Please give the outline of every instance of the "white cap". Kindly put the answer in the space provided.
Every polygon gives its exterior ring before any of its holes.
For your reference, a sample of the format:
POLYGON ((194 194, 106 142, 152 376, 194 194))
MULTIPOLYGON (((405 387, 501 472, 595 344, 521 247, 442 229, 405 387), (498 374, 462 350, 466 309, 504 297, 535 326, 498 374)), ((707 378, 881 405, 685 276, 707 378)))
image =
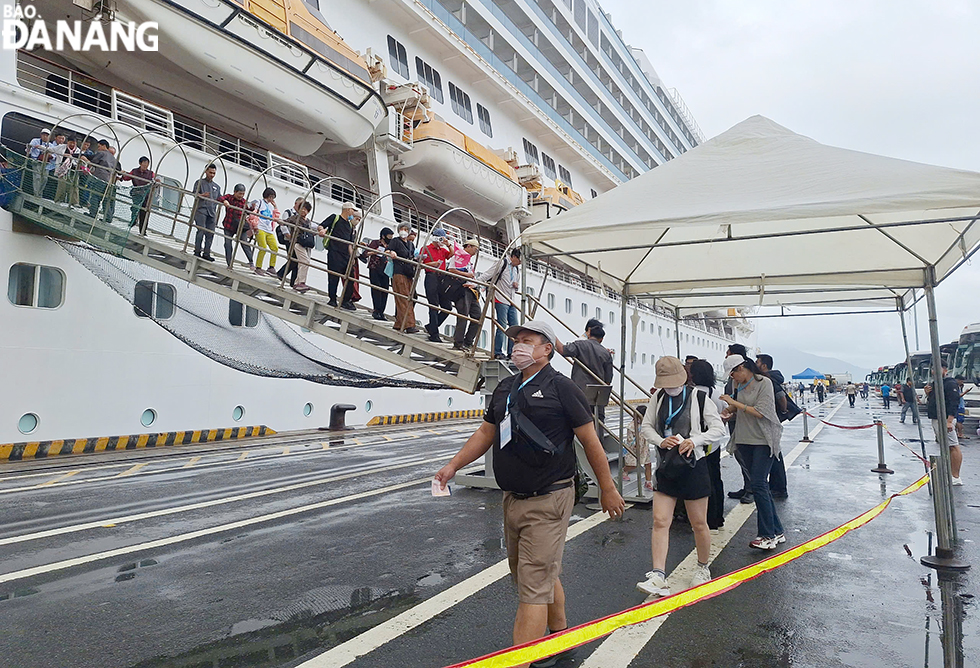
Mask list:
POLYGON ((51 130, 46 128, 45 128, 41 130, 40 134, 51 134, 51 130))
POLYGON ((506 330, 505 335, 509 338, 513 339, 522 331, 526 330, 541 334, 553 345, 556 340, 555 333, 550 325, 542 321, 528 321, 523 324, 511 326, 506 330))
POLYGON ((727 378, 735 368, 747 361, 740 355, 731 355, 726 357, 723 363, 724 376, 727 378))

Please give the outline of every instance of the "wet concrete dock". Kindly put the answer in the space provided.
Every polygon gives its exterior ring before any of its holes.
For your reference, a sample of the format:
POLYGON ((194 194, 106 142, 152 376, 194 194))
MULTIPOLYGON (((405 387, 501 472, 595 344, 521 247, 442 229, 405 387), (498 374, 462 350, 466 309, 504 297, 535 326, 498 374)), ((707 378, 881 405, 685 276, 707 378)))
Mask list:
MULTIPOLYGON (((194 448, 152 457, 118 453, 111 457, 1 466, 0 565, 0 664, 13 666, 443 666, 508 646, 516 599, 508 578, 503 576, 499 492, 457 488, 451 498, 432 499, 426 482, 475 427, 475 423, 364 431, 331 443, 322 435, 284 436, 222 449, 194 448), (387 619, 413 619, 408 632, 391 631, 387 619)), ((980 456, 965 441, 964 487, 954 489, 963 556, 975 569, 940 585, 936 573, 917 563, 930 546, 931 502, 926 489, 894 501, 881 517, 830 545, 727 593, 646 624, 631 636, 621 633, 578 649, 558 666, 943 666, 945 646, 967 666, 980 664, 980 624, 976 616, 980 558, 980 456)), ((820 430, 813 444, 798 449, 803 427, 798 419, 787 426, 782 447, 797 457, 788 469, 790 498, 776 503, 792 546, 857 516, 922 475, 922 464, 890 438, 885 441, 890 477, 869 472, 877 462, 875 431, 820 430)), ((570 622, 579 624, 643 602, 632 586, 650 568, 650 506, 630 508, 622 522, 603 520, 579 505, 563 564, 570 622)), ((716 576, 768 556, 747 547, 756 532, 752 509, 729 501, 727 526, 713 539, 726 544, 711 565, 716 576)), ((898 424, 898 410, 883 411, 875 399, 850 408, 833 398, 819 409, 840 424, 865 424, 878 414, 895 434, 918 450, 914 426, 898 424)), ((676 569, 694 548, 689 526, 674 525, 667 570, 676 569)), ((722 462, 727 487, 741 486, 737 467, 729 457, 722 462)))

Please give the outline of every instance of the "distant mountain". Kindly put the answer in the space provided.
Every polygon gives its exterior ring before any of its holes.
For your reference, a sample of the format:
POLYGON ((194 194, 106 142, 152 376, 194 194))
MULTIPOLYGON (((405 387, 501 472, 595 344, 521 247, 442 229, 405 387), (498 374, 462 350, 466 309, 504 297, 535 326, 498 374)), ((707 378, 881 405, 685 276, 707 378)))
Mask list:
POLYGON ((799 373, 809 367, 822 373, 850 373, 854 380, 863 380, 872 370, 856 366, 836 358, 824 357, 803 352, 795 348, 783 346, 760 346, 760 351, 773 357, 775 367, 782 372, 788 381, 793 374, 799 373))

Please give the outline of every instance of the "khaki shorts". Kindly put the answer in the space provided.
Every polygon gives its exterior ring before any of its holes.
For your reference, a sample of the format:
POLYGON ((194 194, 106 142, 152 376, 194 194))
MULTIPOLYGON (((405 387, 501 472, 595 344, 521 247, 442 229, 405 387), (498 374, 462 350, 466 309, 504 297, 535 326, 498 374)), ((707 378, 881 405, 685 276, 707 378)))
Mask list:
MULTIPOLYGON (((938 444, 940 437, 940 430, 946 427, 946 420, 931 420, 934 431, 935 440, 938 444)), ((951 430, 947 430, 947 442, 950 447, 959 447, 960 444, 957 437, 955 427, 951 430)))
POLYGON ((510 492, 505 492, 503 500, 504 531, 511 574, 517 585, 520 604, 549 604, 554 602, 554 584, 561 572, 561 563, 567 530, 574 502, 574 487, 570 487, 544 495, 525 499, 516 499, 510 492))

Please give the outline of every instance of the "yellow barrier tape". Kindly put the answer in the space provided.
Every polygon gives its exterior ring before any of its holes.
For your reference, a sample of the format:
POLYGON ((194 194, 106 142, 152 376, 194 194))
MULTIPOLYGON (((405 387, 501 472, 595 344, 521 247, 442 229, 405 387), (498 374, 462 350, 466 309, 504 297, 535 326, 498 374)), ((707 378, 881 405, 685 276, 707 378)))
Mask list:
POLYGON ((698 586, 612 615, 526 644, 453 665, 446 668, 509 668, 548 657, 595 640, 625 626, 640 623, 721 594, 837 540, 846 534, 868 523, 883 512, 894 498, 910 494, 924 486, 929 480, 928 473, 901 491, 892 495, 873 508, 836 528, 790 549, 698 586))

